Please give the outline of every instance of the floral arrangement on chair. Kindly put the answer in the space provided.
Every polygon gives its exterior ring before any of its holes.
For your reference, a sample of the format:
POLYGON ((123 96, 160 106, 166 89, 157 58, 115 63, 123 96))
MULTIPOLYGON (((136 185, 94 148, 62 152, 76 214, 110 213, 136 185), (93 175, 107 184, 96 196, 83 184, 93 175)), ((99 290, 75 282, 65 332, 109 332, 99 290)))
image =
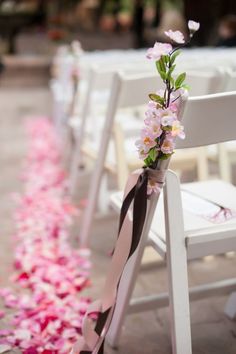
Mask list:
MULTIPOLYGON (((185 82, 186 73, 181 73, 175 79, 173 75, 176 66, 175 61, 180 52, 180 48, 185 44, 183 34, 179 31, 170 31, 164 32, 173 41, 179 45, 174 49, 170 43, 155 43, 154 47, 148 50, 147 57, 156 61, 157 70, 165 85, 165 89, 149 95, 148 109, 146 113, 145 126, 141 133, 141 138, 136 143, 140 157, 144 162, 145 166, 140 170, 134 171, 128 179, 120 212, 119 232, 101 299, 91 304, 84 318, 82 332, 83 336, 73 348, 70 354, 103 354, 105 336, 109 329, 115 309, 118 290, 121 278, 127 263, 134 255, 141 242, 145 242, 145 236, 148 231, 148 225, 151 221, 148 206, 156 204, 165 179, 166 170, 171 156, 174 151, 174 142, 176 137, 184 138, 184 130, 179 119, 181 111, 181 98, 186 97, 187 89, 185 82), (98 316, 94 323, 94 315, 98 316)), ((190 39, 199 28, 199 22, 189 21, 190 39)))
MULTIPOLYGON (((155 61, 157 70, 166 88, 148 96, 150 99, 146 113, 146 118, 144 121, 145 126, 142 130, 140 139, 136 143, 138 150, 140 159, 144 160, 145 166, 156 169, 157 161, 168 159, 174 152, 174 141, 177 136, 183 140, 185 136, 184 129, 178 118, 178 113, 179 99, 184 96, 188 96, 188 87, 185 83, 186 73, 184 72, 175 77, 174 73, 176 66, 176 59, 182 51, 179 49, 185 45, 185 40, 183 34, 179 31, 175 31, 169 30, 164 33, 178 46, 174 48, 171 43, 160 43, 156 42, 153 48, 148 49, 147 54, 147 58, 155 61)), ((190 33, 189 42, 194 33, 199 29, 200 25, 194 21, 189 21, 188 26, 190 33)), ((149 184, 148 195, 159 187, 155 184, 149 184)))

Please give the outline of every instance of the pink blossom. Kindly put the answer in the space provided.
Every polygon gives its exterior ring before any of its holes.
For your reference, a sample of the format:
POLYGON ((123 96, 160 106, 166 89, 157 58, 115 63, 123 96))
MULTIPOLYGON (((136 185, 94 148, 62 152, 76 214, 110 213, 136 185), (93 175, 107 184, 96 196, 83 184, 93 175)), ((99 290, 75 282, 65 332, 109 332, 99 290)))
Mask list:
POLYGON ((160 150, 161 148, 162 153, 166 154, 170 154, 172 153, 174 149, 174 145, 173 138, 169 136, 167 136, 162 144, 160 150))
POLYGON ((192 21, 194 20, 189 20, 188 23, 188 27, 191 32, 195 32, 199 30, 200 26, 200 23, 198 22, 192 21))
POLYGON ((158 120, 154 118, 155 119, 150 119, 148 125, 150 132, 151 130, 152 135, 156 138, 160 137, 160 135, 161 135, 163 131, 162 132, 161 126, 158 120))
POLYGON ((141 158, 147 156, 148 153, 150 149, 156 145, 155 137, 154 135, 149 129, 145 128, 144 128, 141 133, 141 139, 137 140, 136 143, 135 143, 138 149, 141 158))
POLYGON ((175 102, 170 102, 169 108, 173 113, 177 113, 178 111, 178 104, 175 102))
POLYGON ((159 114, 160 110, 156 107, 156 103, 152 101, 150 101, 148 105, 148 108, 146 112, 145 113, 146 119, 144 121, 146 125, 149 125, 152 120, 153 122, 154 118, 158 124, 158 121, 160 124, 160 116, 159 114))
POLYGON ((156 42, 153 48, 149 48, 147 52, 147 58, 150 59, 159 60, 163 55, 167 55, 171 52, 172 48, 171 44, 166 43, 162 43, 156 42))
POLYGON ((172 112, 170 108, 166 108, 168 109, 162 110, 161 115, 161 122, 162 126, 172 126, 173 122, 177 119, 176 113, 172 112))
POLYGON ((179 44, 184 44, 185 42, 184 36, 183 33, 177 30, 178 31, 167 30, 169 31, 165 31, 166 36, 167 36, 173 41, 179 44))
POLYGON ((174 137, 178 136, 179 138, 184 139, 185 137, 184 128, 181 124, 179 120, 175 120, 173 123, 171 133, 172 136, 174 137))
POLYGON ((150 180, 148 181, 147 190, 147 194, 150 195, 153 193, 160 193, 161 189, 161 188, 157 182, 150 180))

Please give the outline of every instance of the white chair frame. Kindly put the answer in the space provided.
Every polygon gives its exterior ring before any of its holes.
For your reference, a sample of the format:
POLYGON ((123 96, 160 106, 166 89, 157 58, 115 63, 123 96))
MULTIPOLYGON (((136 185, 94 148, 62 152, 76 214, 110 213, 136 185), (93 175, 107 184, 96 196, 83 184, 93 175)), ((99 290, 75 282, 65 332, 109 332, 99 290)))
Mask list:
MULTIPOLYGON (((166 243, 158 235, 158 230, 152 229, 150 219, 154 216, 155 203, 149 206, 147 217, 148 225, 145 224, 140 243, 133 259, 126 267, 121 280, 117 300, 117 304, 111 326, 106 339, 113 347, 117 347, 124 319, 126 314, 140 312, 169 305, 171 318, 172 349, 174 354, 192 354, 189 302, 189 296, 193 301, 208 296, 212 296, 232 292, 236 287, 236 279, 230 279, 196 287, 189 290, 188 285, 187 260, 201 257, 211 254, 217 254, 236 250, 236 223, 218 225, 208 228, 197 228, 191 232, 187 232, 184 227, 184 222, 179 179, 174 172, 168 170, 164 190, 165 230, 166 243), (147 244, 151 244, 154 248, 167 262, 169 289, 168 293, 131 300, 132 293, 140 266, 143 253, 147 244)), ((186 140, 178 142, 177 148, 190 148, 229 141, 236 138, 236 121, 231 117, 235 115, 236 103, 236 92, 230 92, 200 97, 190 98, 182 120, 186 130, 186 140)), ((119 210, 121 205, 121 198, 118 193, 111 197, 113 207, 119 210)))

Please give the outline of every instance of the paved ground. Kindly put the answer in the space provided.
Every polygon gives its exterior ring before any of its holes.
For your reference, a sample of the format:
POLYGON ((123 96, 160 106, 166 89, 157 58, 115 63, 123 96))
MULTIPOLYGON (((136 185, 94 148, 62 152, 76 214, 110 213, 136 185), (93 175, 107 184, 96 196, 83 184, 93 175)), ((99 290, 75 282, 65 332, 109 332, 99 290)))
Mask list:
MULTIPOLYGON (((1 168, 0 181, 0 191, 1 199, 0 206, 1 242, 0 255, 1 259, 0 276, 0 285, 6 285, 8 276, 11 271, 12 253, 11 236, 14 230, 14 225, 11 218, 14 205, 11 200, 10 193, 21 190, 21 183, 18 179, 26 149, 26 143, 24 131, 24 122, 26 116, 49 113, 50 109, 50 97, 46 86, 27 88, 18 82, 16 87, 0 87, 0 164, 1 168)), ((191 308, 193 343, 193 354, 236 354, 236 324, 226 319, 223 313, 226 297, 219 297, 214 299, 199 301, 191 304, 191 308)), ((108 347, 105 354, 167 354, 171 353, 168 313, 168 309, 163 309, 142 314, 129 316, 125 323, 125 330, 122 336, 119 350, 115 351, 108 347)), ((92 287, 86 291, 93 297, 98 298, 109 263, 108 252, 112 249, 117 223, 117 215, 112 217, 98 219, 93 223, 92 236, 92 260, 93 264, 92 277, 92 287)), ((235 276, 236 258, 227 258, 221 256, 209 261, 196 261, 191 263, 189 269, 189 277, 190 285, 196 285, 206 281, 212 281, 235 276)), ((167 278, 164 264, 160 263, 151 269, 142 270, 135 291, 135 295, 147 294, 153 292, 157 293, 167 289, 167 278)), ((88 178, 81 178, 78 199, 87 195, 88 178)), ((76 234, 80 233, 77 229, 76 234)))

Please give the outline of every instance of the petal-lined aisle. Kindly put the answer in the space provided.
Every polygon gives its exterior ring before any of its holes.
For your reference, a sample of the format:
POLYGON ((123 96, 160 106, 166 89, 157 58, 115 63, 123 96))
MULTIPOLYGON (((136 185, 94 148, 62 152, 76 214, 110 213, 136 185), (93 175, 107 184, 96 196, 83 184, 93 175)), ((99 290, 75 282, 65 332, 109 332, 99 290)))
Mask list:
POLYGON ((0 289, 0 294, 6 307, 12 309, 9 313, 0 312, 0 316, 5 317, 6 329, 0 330, 0 352, 13 348, 17 348, 26 354, 44 353, 45 354, 68 353, 72 345, 80 336, 82 320, 90 299, 77 296, 89 283, 88 277, 89 261, 86 255, 72 248, 69 242, 69 235, 68 230, 73 218, 78 212, 66 196, 67 188, 67 182, 60 164, 60 148, 52 124, 45 118, 37 118, 29 121, 27 128, 29 139, 29 150, 23 172, 24 194, 17 197, 17 209, 15 215, 16 229, 15 240, 15 265, 16 272, 12 280, 18 284, 22 289, 14 291, 10 289, 0 289))

